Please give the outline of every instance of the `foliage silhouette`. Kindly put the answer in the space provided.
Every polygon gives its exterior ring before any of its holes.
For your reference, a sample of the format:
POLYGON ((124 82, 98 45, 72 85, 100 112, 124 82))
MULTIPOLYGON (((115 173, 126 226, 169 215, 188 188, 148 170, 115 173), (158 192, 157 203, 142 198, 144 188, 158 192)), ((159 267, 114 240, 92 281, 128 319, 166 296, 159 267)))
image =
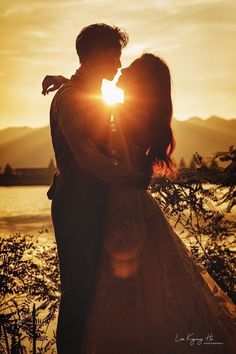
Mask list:
POLYGON ((236 171, 235 167, 236 159, 236 150, 231 146, 227 152, 217 152, 213 158, 230 163, 225 168, 217 169, 213 168, 210 174, 206 162, 203 157, 196 153, 193 157, 192 161, 196 164, 195 171, 192 171, 192 175, 187 175, 183 174, 179 176, 175 184, 172 180, 164 179, 157 179, 152 181, 149 187, 150 191, 155 194, 157 200, 174 228, 178 229, 179 235, 184 234, 190 243, 189 247, 192 252, 203 264, 212 277, 236 304, 236 287, 234 284, 234 280, 236 265, 233 248, 235 245, 235 238, 236 222, 226 216, 231 212, 236 203, 236 171), (212 179, 212 171, 216 171, 217 177, 221 174, 219 181, 220 183, 216 185, 211 183, 212 179))
POLYGON ((4 353, 18 353, 25 352, 26 348, 32 347, 32 353, 46 353, 54 345, 55 339, 48 339, 47 332, 50 323, 55 319, 57 310, 59 303, 59 273, 55 245, 41 245, 38 240, 29 235, 23 235, 17 234, 10 237, 0 239, 0 262, 1 266, 0 277, 1 286, 0 291, 0 326, 1 330, 0 343, 0 350, 4 353), (40 344, 36 350, 36 342, 40 344))

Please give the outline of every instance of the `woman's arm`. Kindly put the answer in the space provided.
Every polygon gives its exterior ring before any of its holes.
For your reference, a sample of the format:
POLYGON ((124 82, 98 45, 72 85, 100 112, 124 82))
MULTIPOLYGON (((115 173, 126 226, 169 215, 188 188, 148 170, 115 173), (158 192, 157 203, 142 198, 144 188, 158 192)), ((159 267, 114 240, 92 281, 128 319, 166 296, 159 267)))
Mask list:
POLYGON ((46 75, 42 83, 42 94, 45 95, 52 91, 54 91, 58 89, 65 83, 70 79, 68 79, 60 75, 56 76, 52 75, 46 75))
MULTIPOLYGON (((59 123, 67 142, 71 149, 76 160, 81 167, 105 182, 111 184, 129 184, 142 185, 143 179, 143 174, 139 171, 134 171, 126 161, 118 161, 102 153, 97 147, 94 142, 87 137, 84 132, 82 126, 82 121, 87 118, 85 117, 86 113, 81 110, 81 98, 75 90, 68 90, 62 94, 58 108, 59 108, 59 123)), ((96 103, 95 101, 93 108, 93 110, 96 103)))

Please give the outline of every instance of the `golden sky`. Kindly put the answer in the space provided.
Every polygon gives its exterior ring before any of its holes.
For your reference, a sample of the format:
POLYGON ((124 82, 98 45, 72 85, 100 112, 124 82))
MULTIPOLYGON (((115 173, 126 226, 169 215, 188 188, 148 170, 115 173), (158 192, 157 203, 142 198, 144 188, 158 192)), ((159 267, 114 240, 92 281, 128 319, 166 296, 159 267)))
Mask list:
POLYGON ((135 58, 146 52, 152 52, 161 55, 169 64, 172 73, 173 87, 174 116, 182 120, 195 115, 206 118, 213 114, 227 118, 236 118, 236 2, 232 0, 137 0, 133 1, 121 0, 32 0, 0 0, 0 83, 1 87, 0 106, 0 128, 11 126, 40 126, 48 124, 48 112, 52 95, 45 97, 41 95, 41 81, 46 74, 60 74, 70 77, 79 65, 75 50, 75 39, 82 27, 95 22, 103 22, 117 25, 127 30, 130 36, 130 41, 122 56, 122 63, 125 67, 135 58))

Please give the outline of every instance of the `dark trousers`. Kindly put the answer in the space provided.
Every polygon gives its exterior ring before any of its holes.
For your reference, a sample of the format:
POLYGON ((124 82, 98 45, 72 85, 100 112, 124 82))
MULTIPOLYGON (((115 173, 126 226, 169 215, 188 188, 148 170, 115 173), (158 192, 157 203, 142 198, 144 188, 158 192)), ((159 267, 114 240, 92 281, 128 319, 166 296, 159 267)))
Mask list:
POLYGON ((84 203, 74 200, 65 200, 57 198, 52 201, 52 217, 57 245, 59 259, 61 283, 61 298, 56 336, 58 354, 80 354, 85 328, 86 320, 95 289, 96 281, 96 272, 104 236, 104 219, 105 215, 104 200, 99 203, 84 203))

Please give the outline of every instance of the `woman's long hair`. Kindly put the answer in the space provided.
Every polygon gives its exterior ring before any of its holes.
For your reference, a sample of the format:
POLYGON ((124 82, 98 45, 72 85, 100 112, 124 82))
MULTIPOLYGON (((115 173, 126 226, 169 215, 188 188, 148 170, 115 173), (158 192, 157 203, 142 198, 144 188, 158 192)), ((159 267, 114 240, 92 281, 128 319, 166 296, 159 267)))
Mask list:
POLYGON ((171 80, 169 68, 165 62, 160 58, 152 54, 144 54, 140 59, 145 65, 141 66, 146 68, 145 72, 148 88, 147 92, 151 107, 149 139, 149 146, 147 152, 147 156, 151 164, 154 175, 163 175, 167 176, 176 174, 176 169, 171 158, 173 152, 175 147, 175 141, 172 130, 171 125, 173 111, 172 107, 171 90, 171 80))

